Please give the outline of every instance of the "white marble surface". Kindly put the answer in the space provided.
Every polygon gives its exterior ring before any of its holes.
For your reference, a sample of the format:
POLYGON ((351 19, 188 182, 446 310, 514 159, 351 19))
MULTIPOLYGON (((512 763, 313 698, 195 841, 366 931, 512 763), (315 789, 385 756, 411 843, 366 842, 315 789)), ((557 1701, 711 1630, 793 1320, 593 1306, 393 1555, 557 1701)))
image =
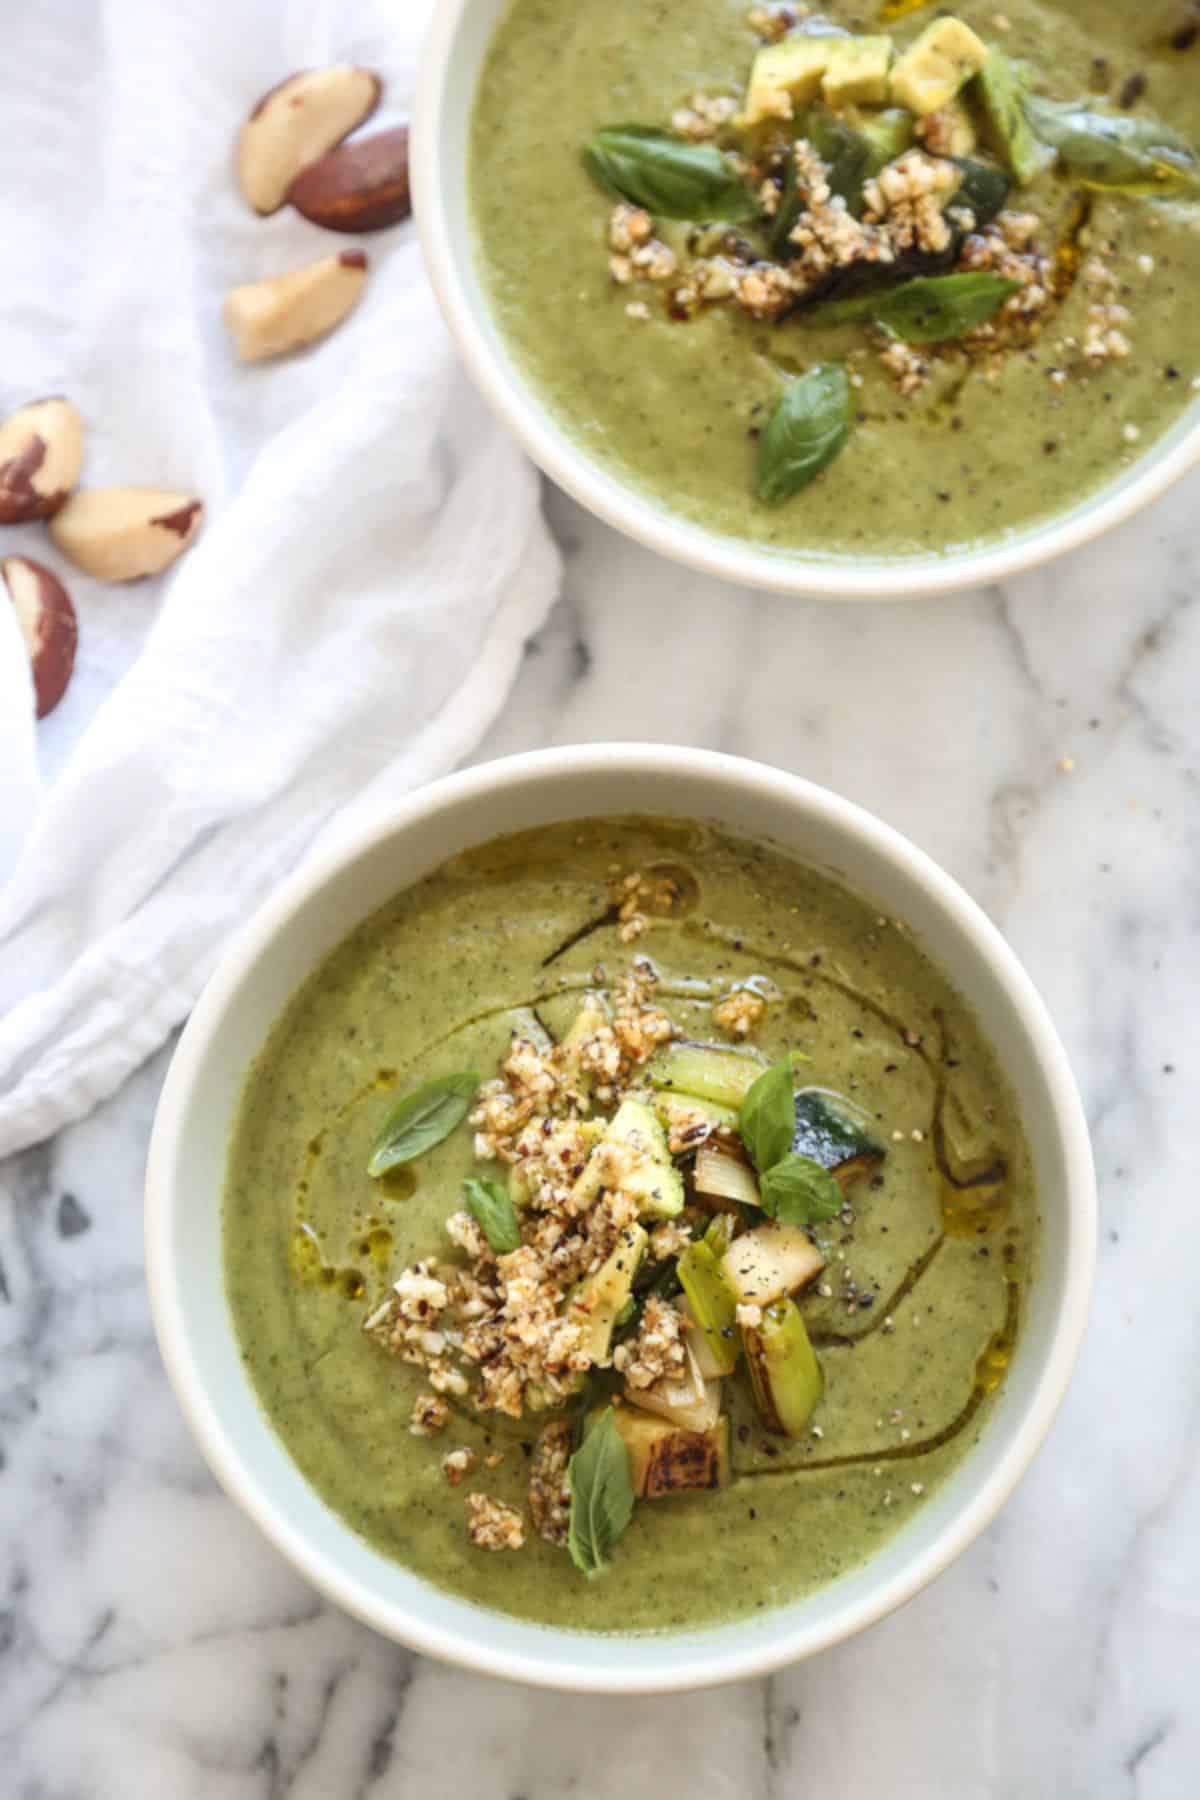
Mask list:
POLYGON ((1048 999, 1075 1060, 1094 1130, 1104 1209, 1099 1288, 1081 1372, 1046 1450, 997 1525, 936 1586, 870 1635, 803 1667, 717 1694, 639 1702, 565 1699, 461 1675, 387 1645, 318 1600, 217 1491, 189 1439, 157 1359, 143 1286, 140 1227, 141 1166, 165 1054, 92 1120, 0 1169, 0 1794, 13 1800, 333 1800, 405 1794, 494 1800, 811 1795, 822 1800, 1182 1800, 1200 1789, 1200 1259, 1197 1254, 1200 914, 1199 475, 1141 520, 1074 559, 997 591, 923 605, 835 607, 754 596, 691 576, 618 539, 555 495, 550 512, 569 557, 566 590, 486 754, 572 740, 637 737, 701 743, 769 760, 841 789, 913 836, 967 885, 1005 929, 1048 999))

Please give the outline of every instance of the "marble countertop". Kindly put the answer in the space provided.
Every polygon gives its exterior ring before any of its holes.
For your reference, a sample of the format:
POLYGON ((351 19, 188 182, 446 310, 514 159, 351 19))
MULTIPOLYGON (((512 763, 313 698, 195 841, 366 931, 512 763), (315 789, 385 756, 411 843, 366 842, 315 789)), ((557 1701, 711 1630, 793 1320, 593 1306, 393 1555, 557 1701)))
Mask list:
POLYGON ((825 1800, 1184 1800, 1200 1783, 1200 1259, 1196 1254, 1200 936, 1200 558, 1198 474, 1142 519, 1074 558, 991 591, 926 604, 835 606, 750 595, 662 563, 551 495, 551 518, 567 554, 566 590, 482 756, 574 740, 647 738, 707 745, 771 761, 842 790, 911 835, 966 885, 1005 930, 1051 1005, 1084 1087, 1102 1187, 1102 1242, 1094 1313, 1079 1375, 1045 1451, 996 1525, 931 1589, 870 1634, 804 1666, 714 1694, 636 1701, 564 1698, 463 1675, 386 1644, 318 1599, 217 1490, 188 1435, 159 1365, 143 1287, 140 1208, 143 1159, 165 1052, 98 1113, 47 1146, 0 1166, 0 1740, 0 1793, 16 1800, 334 1800, 404 1794, 510 1800, 816 1795, 825 1800))

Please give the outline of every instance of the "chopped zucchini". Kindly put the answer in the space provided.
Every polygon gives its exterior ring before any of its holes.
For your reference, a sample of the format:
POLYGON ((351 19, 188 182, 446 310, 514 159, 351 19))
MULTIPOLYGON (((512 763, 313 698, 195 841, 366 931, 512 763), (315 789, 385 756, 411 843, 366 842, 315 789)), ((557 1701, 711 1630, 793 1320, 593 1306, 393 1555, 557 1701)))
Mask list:
POLYGON ((702 1099, 736 1110, 755 1081, 764 1072, 765 1062, 753 1053, 733 1051, 699 1043, 681 1042, 666 1047, 646 1066, 649 1079, 656 1088, 702 1099))
POLYGON ((797 1153, 808 1157, 834 1172, 845 1162, 864 1157, 876 1162, 884 1158, 884 1148, 850 1110, 820 1089, 810 1088, 798 1092, 795 1097, 796 1125, 791 1148, 797 1153))
POLYGON ((827 62, 821 83, 824 99, 831 107, 840 108, 852 105, 881 105, 888 99, 888 75, 892 52, 892 39, 885 34, 832 40, 827 47, 827 62))
POLYGON ((722 1271, 720 1260, 712 1245, 702 1241, 689 1245, 678 1258, 677 1272, 693 1318, 705 1337, 715 1363, 721 1373, 728 1373, 735 1367, 740 1351, 736 1322, 736 1297, 722 1271))
POLYGON ((804 1286, 818 1274, 823 1266, 823 1257, 804 1231, 796 1226, 776 1220, 768 1220, 735 1238, 721 1260, 720 1269, 737 1302, 764 1307, 804 1286))
POLYGON ((765 1429, 794 1439, 804 1434, 823 1392, 823 1375, 799 1310, 791 1300, 781 1299, 767 1308, 760 1326, 742 1331, 755 1400, 765 1429))
POLYGON ((1028 83, 1020 69, 1002 52, 992 51, 972 83, 971 90, 980 106, 990 147, 1004 160, 1019 184, 1030 185, 1045 165, 1047 155, 1031 127, 1024 104, 1028 83))
POLYGON ((722 1417, 704 1431, 683 1430, 648 1414, 620 1404, 612 1408, 614 1421, 629 1454, 630 1476, 636 1498, 654 1499, 688 1491, 714 1490, 726 1484, 729 1474, 728 1418, 722 1417))
POLYGON ((997 164, 979 159, 953 158, 962 173, 962 180, 948 202, 950 206, 969 206, 974 216, 975 229, 980 229, 995 219, 1006 203, 1011 187, 1011 181, 1006 171, 997 164))
POLYGON ((592 1072, 579 1067, 579 1051, 583 1043, 593 1036, 599 1028, 608 1023, 608 1015, 600 999, 589 993, 584 999, 570 1027, 561 1041, 560 1052, 564 1065, 582 1092, 590 1093, 594 1080, 592 1072))
POLYGON ((806 105, 817 97, 828 60, 830 39, 793 35, 759 50, 753 64, 740 123, 747 128, 773 119, 793 118, 795 105, 806 105))
POLYGON ((653 1104, 655 1112, 671 1136, 678 1134, 676 1141, 693 1132, 737 1131, 738 1117, 736 1108, 719 1104, 692 1094, 677 1094, 673 1091, 662 1090, 655 1093, 653 1104))
POLYGON ((987 46, 968 25, 954 17, 940 17, 931 22, 895 64, 891 73, 891 96, 919 117, 944 107, 985 64, 989 53, 987 46))
POLYGON ((601 1267, 579 1285, 569 1304, 568 1316, 584 1325, 586 1330, 585 1345, 593 1364, 602 1364, 608 1361, 613 1331, 618 1316, 631 1297, 634 1279, 646 1247, 647 1233, 639 1224, 622 1230, 615 1247, 601 1267))
POLYGON ((858 130, 868 150, 867 176, 872 176, 911 147, 914 137, 912 115, 905 109, 892 107, 859 121, 858 130))
MULTIPOLYGON (((638 1197, 640 1213, 662 1218, 675 1217, 684 1207, 684 1189, 681 1175, 673 1166, 664 1128, 654 1112, 644 1103, 630 1099, 623 1102, 604 1133, 602 1144, 620 1146, 628 1153, 620 1181, 621 1190, 638 1197)), ((575 1199, 585 1202, 599 1193, 605 1182, 605 1159, 593 1152, 575 1185, 575 1199)))

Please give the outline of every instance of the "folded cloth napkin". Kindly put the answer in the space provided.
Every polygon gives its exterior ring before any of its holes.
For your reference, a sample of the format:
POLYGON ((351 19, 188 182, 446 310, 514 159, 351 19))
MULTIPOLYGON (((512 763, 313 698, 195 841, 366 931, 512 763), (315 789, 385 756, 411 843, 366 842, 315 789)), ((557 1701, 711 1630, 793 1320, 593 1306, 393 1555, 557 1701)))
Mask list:
POLYGON ((14 16, 0 73, 0 212, 6 235, 0 402, 5 410, 46 392, 71 396, 85 419, 84 483, 157 486, 204 497, 204 532, 167 577, 121 589, 68 570, 38 525, 4 530, 0 550, 44 559, 66 579, 80 615, 80 667, 60 710, 35 729, 27 663, 12 611, 0 591, 0 1155, 45 1137, 110 1094, 186 1015, 225 941, 270 885, 300 864, 349 803, 379 809, 469 754, 504 701, 525 643, 553 603, 559 563, 540 516, 537 477, 466 386, 434 306, 411 224, 362 239, 371 267, 363 303, 322 346, 271 364, 239 367, 219 319, 224 291, 350 246, 289 211, 258 220, 236 192, 231 160, 238 127, 260 93, 299 68, 334 60, 361 62, 384 76, 384 103, 368 129, 406 117, 427 0, 212 7, 211 0, 47 0, 14 16))

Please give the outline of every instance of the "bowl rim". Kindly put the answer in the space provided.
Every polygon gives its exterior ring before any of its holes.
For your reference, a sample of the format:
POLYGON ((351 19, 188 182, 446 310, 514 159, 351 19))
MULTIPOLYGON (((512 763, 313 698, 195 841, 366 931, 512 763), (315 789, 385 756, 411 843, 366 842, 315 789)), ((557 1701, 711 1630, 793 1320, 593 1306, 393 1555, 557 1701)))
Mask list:
MULTIPOLYGON (((226 949, 184 1029, 165 1080, 152 1128, 145 1184, 145 1255, 153 1324, 168 1378, 205 1459, 223 1489, 310 1583, 344 1610, 396 1642, 457 1666, 534 1685, 583 1692, 658 1693, 716 1685, 761 1675, 842 1641, 891 1613, 940 1575, 990 1523, 1028 1468, 1050 1429, 1073 1373, 1086 1323, 1095 1264, 1096 1198, 1092 1151, 1082 1104, 1063 1046, 1032 981, 998 929, 950 875, 916 845, 857 804, 798 776, 724 753, 659 745, 621 743, 542 749, 485 763, 420 788, 379 819, 319 850, 272 893, 226 949), (802 1624, 774 1645, 737 1645, 733 1622, 729 1648, 699 1645, 693 1653, 644 1670, 621 1667, 619 1634, 612 1637, 613 1655, 600 1667, 572 1655, 580 1635, 547 1627, 529 1627, 546 1646, 540 1653, 509 1650, 420 1616, 414 1609, 379 1597, 296 1527, 251 1474, 201 1375, 185 1323, 175 1239, 175 1175, 194 1087, 243 981, 292 917, 346 866, 439 811, 514 786, 615 773, 631 777, 648 772, 754 787, 782 806, 830 825, 891 863, 944 909, 1000 983, 1022 1022, 1049 1099, 1064 1169, 1062 1205, 1068 1226, 1061 1299, 1024 1413, 1016 1415, 1009 1441, 984 1484, 960 1507, 938 1538, 870 1592, 826 1619, 802 1624)), ((683 1633, 663 1638, 664 1647, 687 1641, 683 1633)))
POLYGON ((1087 545, 1157 499, 1200 462, 1200 402, 1193 402, 1164 439, 1148 446, 1128 475, 1119 474, 1095 493, 1074 502, 1067 512, 1029 526, 1009 540, 960 551, 937 552, 891 561, 879 556, 838 559, 773 552, 713 532, 669 511, 599 467, 559 429, 498 342, 492 342, 469 298, 469 283, 453 247, 440 138, 446 97, 457 63, 454 53, 459 27, 475 0, 441 0, 425 39, 410 124, 410 180, 413 208, 428 272, 449 330, 479 392, 544 474, 597 517, 651 550, 713 577, 772 592, 836 600, 895 600, 942 595, 997 583, 1087 545))

